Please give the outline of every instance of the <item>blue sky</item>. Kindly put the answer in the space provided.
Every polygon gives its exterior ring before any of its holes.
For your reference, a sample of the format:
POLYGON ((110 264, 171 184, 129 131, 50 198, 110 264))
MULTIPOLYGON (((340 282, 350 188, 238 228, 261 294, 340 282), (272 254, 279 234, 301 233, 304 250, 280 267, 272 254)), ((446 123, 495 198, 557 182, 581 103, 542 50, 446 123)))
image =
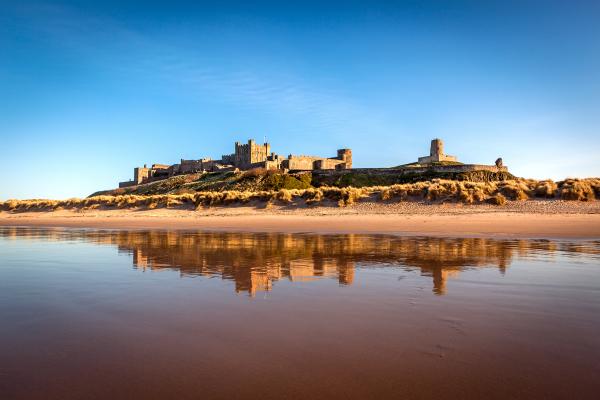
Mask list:
POLYGON ((0 198, 62 198, 87 195, 96 190, 115 187, 118 181, 131 178, 133 166, 156 162, 173 163, 182 158, 216 157, 233 151, 233 142, 267 137, 276 153, 334 155, 337 148, 351 147, 357 167, 399 165, 427 154, 431 138, 444 138, 447 152, 465 162, 491 163, 500 155, 515 175, 537 178, 600 176, 600 2, 591 1, 535 1, 277 2, 166 2, 86 1, 36 2, 0 0, 0 183, 0 198))

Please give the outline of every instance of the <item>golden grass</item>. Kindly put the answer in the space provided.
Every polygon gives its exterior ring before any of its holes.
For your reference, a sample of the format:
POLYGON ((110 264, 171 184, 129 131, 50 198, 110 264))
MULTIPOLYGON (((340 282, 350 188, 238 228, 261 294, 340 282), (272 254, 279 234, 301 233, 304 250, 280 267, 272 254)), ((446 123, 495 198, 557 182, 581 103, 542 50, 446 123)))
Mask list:
POLYGON ((583 180, 577 179, 568 179, 558 183, 560 184, 558 191, 561 199, 568 200, 590 201, 595 199, 596 195, 600 193, 600 180, 596 179, 583 180))
POLYGON ((76 198, 64 200, 33 199, 29 200, 8 200, 0 203, 0 211, 18 212, 33 211, 48 211, 64 209, 118 209, 197 208, 254 202, 265 203, 269 206, 275 203, 296 205, 335 204, 341 207, 349 206, 364 199, 387 202, 400 201, 455 202, 469 204, 489 203, 503 206, 507 200, 522 201, 537 198, 582 201, 590 201, 600 198, 600 177, 587 179, 568 179, 559 182, 524 179, 494 182, 480 182, 458 181, 435 179, 431 181, 392 185, 355 188, 326 187, 303 189, 283 189, 276 191, 208 191, 189 193, 154 195, 119 195, 113 196, 103 195, 80 199, 76 198))
POLYGON ((506 204, 506 197, 501 194, 502 193, 497 193, 497 194, 489 198, 488 201, 491 204, 501 206, 506 204))

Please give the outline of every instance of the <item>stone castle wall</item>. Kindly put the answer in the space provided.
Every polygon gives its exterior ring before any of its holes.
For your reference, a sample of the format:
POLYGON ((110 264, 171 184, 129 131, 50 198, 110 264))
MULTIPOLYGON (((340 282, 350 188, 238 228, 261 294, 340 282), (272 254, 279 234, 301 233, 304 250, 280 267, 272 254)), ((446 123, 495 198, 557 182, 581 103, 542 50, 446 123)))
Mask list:
POLYGON ((337 157, 333 158, 328 158, 315 156, 295 155, 289 155, 287 159, 284 159, 281 163, 281 168, 291 170, 315 170, 328 169, 332 170, 339 169, 347 169, 352 167, 352 153, 350 149, 339 149, 337 152, 337 157))
MULTIPOLYGON (((448 165, 436 166, 418 167, 396 168, 354 168, 348 172, 367 173, 372 175, 383 174, 388 175, 394 173, 400 175, 413 174, 417 174, 429 172, 450 173, 456 173, 478 171, 501 172, 508 172, 507 167, 499 167, 492 165, 470 164, 461 164, 459 165, 448 165)), ((318 170, 313 172, 314 174, 323 175, 331 174, 332 175, 338 174, 338 171, 332 170, 318 170)))
POLYGON ((174 168, 174 174, 186 174, 204 171, 205 170, 212 170, 216 162, 216 161, 209 158, 203 158, 205 159, 193 160, 187 160, 181 159, 180 164, 177 165, 177 168, 174 168))
POLYGON ((125 181, 119 182, 118 187, 120 188, 124 188, 133 186, 138 185, 132 180, 128 180, 130 181, 125 181))
POLYGON ((290 155, 288 158, 282 161, 282 168, 290 170, 310 170, 314 169, 314 162, 322 158, 310 156, 296 156, 290 155))
POLYGON ((345 169, 347 168, 346 163, 344 160, 332 159, 320 159, 316 161, 315 161, 313 165, 315 170, 326 170, 345 169))

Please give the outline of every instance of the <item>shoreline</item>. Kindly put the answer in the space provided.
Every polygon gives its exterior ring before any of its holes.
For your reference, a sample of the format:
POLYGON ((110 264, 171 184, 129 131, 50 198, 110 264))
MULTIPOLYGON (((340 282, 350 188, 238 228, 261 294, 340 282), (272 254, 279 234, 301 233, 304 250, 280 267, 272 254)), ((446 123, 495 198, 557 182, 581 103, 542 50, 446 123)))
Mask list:
POLYGON ((318 208, 287 210, 283 208, 261 209, 245 207, 224 207, 197 211, 181 209, 131 210, 65 210, 46 212, 0 213, 0 226, 50 227, 109 229, 143 229, 248 232, 313 233, 322 234, 390 234, 408 236, 472 237, 573 239, 600 239, 600 204, 589 204, 583 208, 578 204, 568 205, 559 210, 549 211, 542 204, 532 208, 528 206, 521 209, 510 208, 501 210, 477 206, 467 207, 452 205, 423 205, 405 209, 400 206, 386 208, 369 206, 345 208, 318 208))

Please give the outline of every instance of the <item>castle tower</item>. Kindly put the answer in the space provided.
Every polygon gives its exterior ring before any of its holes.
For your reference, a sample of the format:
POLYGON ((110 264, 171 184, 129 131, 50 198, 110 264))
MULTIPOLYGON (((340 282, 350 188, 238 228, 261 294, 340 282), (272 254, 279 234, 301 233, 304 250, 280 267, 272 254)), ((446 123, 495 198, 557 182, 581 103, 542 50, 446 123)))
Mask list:
POLYGON ((140 184, 146 181, 150 177, 151 173, 150 168, 147 168, 146 164, 144 164, 144 167, 138 167, 134 168, 134 181, 136 185, 140 184))
POLYGON ((433 157, 444 156, 444 145, 442 140, 438 138, 431 140, 430 152, 430 156, 433 157))
POLYGON ((457 162, 457 157, 444 154, 444 145, 442 140, 438 138, 431 140, 430 151, 430 155, 428 156, 418 158, 418 163, 421 164, 428 165, 426 164, 445 162, 457 162))
POLYGON ((345 161, 345 168, 348 169, 352 168, 352 150, 350 149, 338 149, 337 152, 337 159, 345 161))
POLYGON ((239 142, 235 142, 235 152, 231 155, 224 155, 222 159, 232 163, 236 167, 244 169, 250 168, 254 164, 260 163, 266 161, 271 152, 270 143, 265 143, 261 145, 256 143, 254 139, 249 139, 246 144, 242 144, 239 142))

